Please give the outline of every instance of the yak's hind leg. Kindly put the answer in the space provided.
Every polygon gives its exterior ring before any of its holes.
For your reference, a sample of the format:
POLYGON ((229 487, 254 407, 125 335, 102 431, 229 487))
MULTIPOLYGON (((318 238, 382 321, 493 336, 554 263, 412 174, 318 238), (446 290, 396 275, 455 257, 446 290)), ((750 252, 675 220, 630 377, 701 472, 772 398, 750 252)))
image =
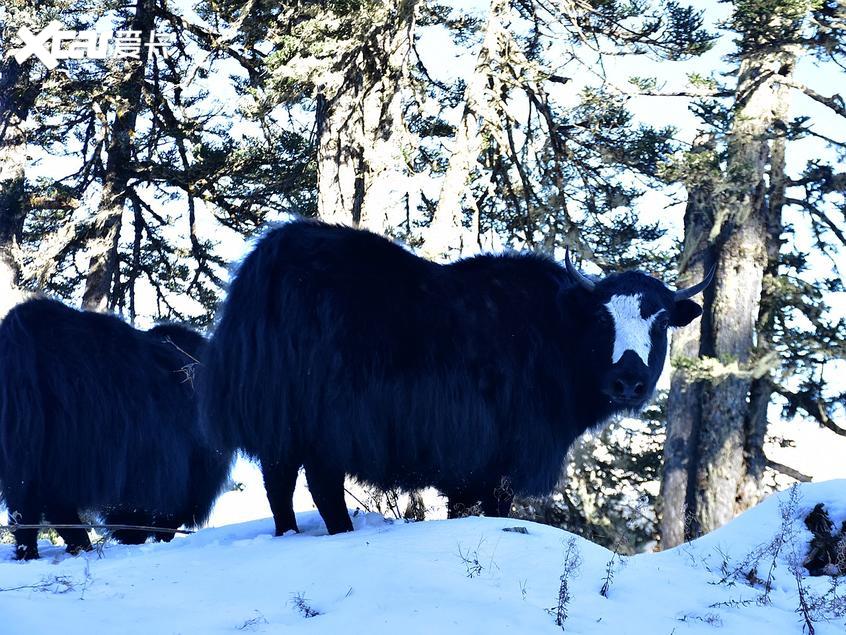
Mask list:
POLYGON ((275 525, 275 535, 280 536, 291 530, 299 532, 293 507, 293 496, 300 467, 296 463, 277 461, 263 457, 261 461, 263 478, 268 499, 273 514, 275 525))
MULTIPOLYGON (((92 546, 87 531, 82 528, 57 528, 56 530, 65 543, 67 553, 76 555, 83 551, 92 551, 92 546)), ((46 509, 45 515, 47 519, 51 524, 62 525, 83 524, 79 516, 78 510, 72 507, 65 505, 52 505, 46 509)))
MULTIPOLYGON (((171 531, 169 532, 159 531, 157 532, 153 532, 152 535, 155 542, 159 542, 170 543, 173 539, 175 537, 175 533, 171 531)), ((173 528, 174 522, 167 522, 165 528, 173 528)))
POLYGON ((514 497, 514 492, 512 488, 510 478, 504 475, 497 484, 489 484, 483 488, 483 494, 481 498, 483 514, 487 517, 501 517, 505 518, 509 517, 514 497))
POLYGON ((448 519, 455 519, 467 517, 473 514, 480 498, 475 492, 470 492, 466 490, 456 490, 447 493, 448 500, 447 507, 447 515, 448 519))
MULTIPOLYGON (((106 514, 105 519, 107 525, 121 525, 150 526, 154 522, 152 514, 141 512, 136 512, 118 509, 112 509, 106 514)), ((111 532, 110 537, 121 544, 134 545, 144 544, 150 535, 150 532, 142 530, 120 529, 116 529, 111 532)))
POLYGON ((309 489, 313 499, 326 525, 329 535, 352 531, 353 527, 346 506, 344 495, 344 485, 345 473, 322 463, 312 462, 304 464, 309 489))
MULTIPOLYGON (((178 529, 182 523, 180 523, 173 514, 160 517, 155 517, 151 522, 151 526, 164 529, 178 529)), ((168 543, 172 541, 175 535, 174 531, 159 531, 150 533, 155 542, 163 542, 168 543)))

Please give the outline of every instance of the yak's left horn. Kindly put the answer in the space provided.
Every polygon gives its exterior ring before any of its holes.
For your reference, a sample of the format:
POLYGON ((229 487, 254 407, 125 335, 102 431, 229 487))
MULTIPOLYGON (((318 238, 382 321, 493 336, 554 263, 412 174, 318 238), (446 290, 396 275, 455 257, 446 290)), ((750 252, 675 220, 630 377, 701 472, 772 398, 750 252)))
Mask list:
POLYGON ((569 247, 567 247, 565 253, 565 264, 567 270, 582 287, 589 291, 593 291, 595 288, 595 282, 586 276, 573 265, 569 255, 569 247))
POLYGON ((708 273, 700 283, 687 288, 675 291, 673 300, 678 301, 690 298, 702 291, 711 284, 716 270, 716 264, 713 264, 708 273))

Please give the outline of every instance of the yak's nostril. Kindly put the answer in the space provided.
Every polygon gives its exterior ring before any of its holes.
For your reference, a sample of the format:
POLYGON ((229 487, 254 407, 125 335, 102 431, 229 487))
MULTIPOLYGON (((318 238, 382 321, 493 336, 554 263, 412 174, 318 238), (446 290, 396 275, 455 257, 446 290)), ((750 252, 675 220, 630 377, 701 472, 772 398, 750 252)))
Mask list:
POLYGON ((614 394, 620 396, 625 393, 625 385, 623 381, 619 379, 616 379, 613 384, 613 388, 614 394))
POLYGON ((642 382, 638 382, 635 386, 633 391, 635 396, 640 397, 644 395, 645 393, 645 386, 642 382))

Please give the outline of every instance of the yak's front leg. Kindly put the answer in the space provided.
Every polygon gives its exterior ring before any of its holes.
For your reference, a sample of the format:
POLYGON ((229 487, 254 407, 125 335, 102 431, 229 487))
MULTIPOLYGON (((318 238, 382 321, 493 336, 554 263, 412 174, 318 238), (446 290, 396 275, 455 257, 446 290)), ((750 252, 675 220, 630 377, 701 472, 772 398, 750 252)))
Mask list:
POLYGON ((305 464, 305 470, 309 489, 313 499, 326 525, 329 534, 334 534, 353 531, 353 527, 346 506, 344 494, 344 488, 345 472, 329 467, 321 462, 310 462, 305 464))
MULTIPOLYGON (((80 528, 57 528, 56 530, 66 544, 66 550, 69 554, 76 555, 83 551, 92 551, 92 546, 86 529, 80 528)), ((78 510, 68 505, 55 505, 46 510, 45 515, 48 521, 57 525, 66 525, 83 524, 79 516, 78 510)))

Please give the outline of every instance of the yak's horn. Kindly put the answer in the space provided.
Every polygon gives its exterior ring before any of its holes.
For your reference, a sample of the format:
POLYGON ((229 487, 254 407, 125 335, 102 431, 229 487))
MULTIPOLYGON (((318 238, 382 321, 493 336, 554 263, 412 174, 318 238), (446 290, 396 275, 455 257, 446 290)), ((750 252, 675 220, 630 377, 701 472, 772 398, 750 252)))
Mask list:
POLYGON ((690 298, 702 291, 711 284, 716 270, 716 264, 714 264, 701 282, 693 286, 675 291, 673 300, 678 301, 690 298))
POLYGON ((593 291, 595 288, 595 282, 590 279, 577 269, 570 259, 569 252, 569 246, 565 252, 565 263, 567 271, 571 274, 582 287, 589 291, 593 291))

